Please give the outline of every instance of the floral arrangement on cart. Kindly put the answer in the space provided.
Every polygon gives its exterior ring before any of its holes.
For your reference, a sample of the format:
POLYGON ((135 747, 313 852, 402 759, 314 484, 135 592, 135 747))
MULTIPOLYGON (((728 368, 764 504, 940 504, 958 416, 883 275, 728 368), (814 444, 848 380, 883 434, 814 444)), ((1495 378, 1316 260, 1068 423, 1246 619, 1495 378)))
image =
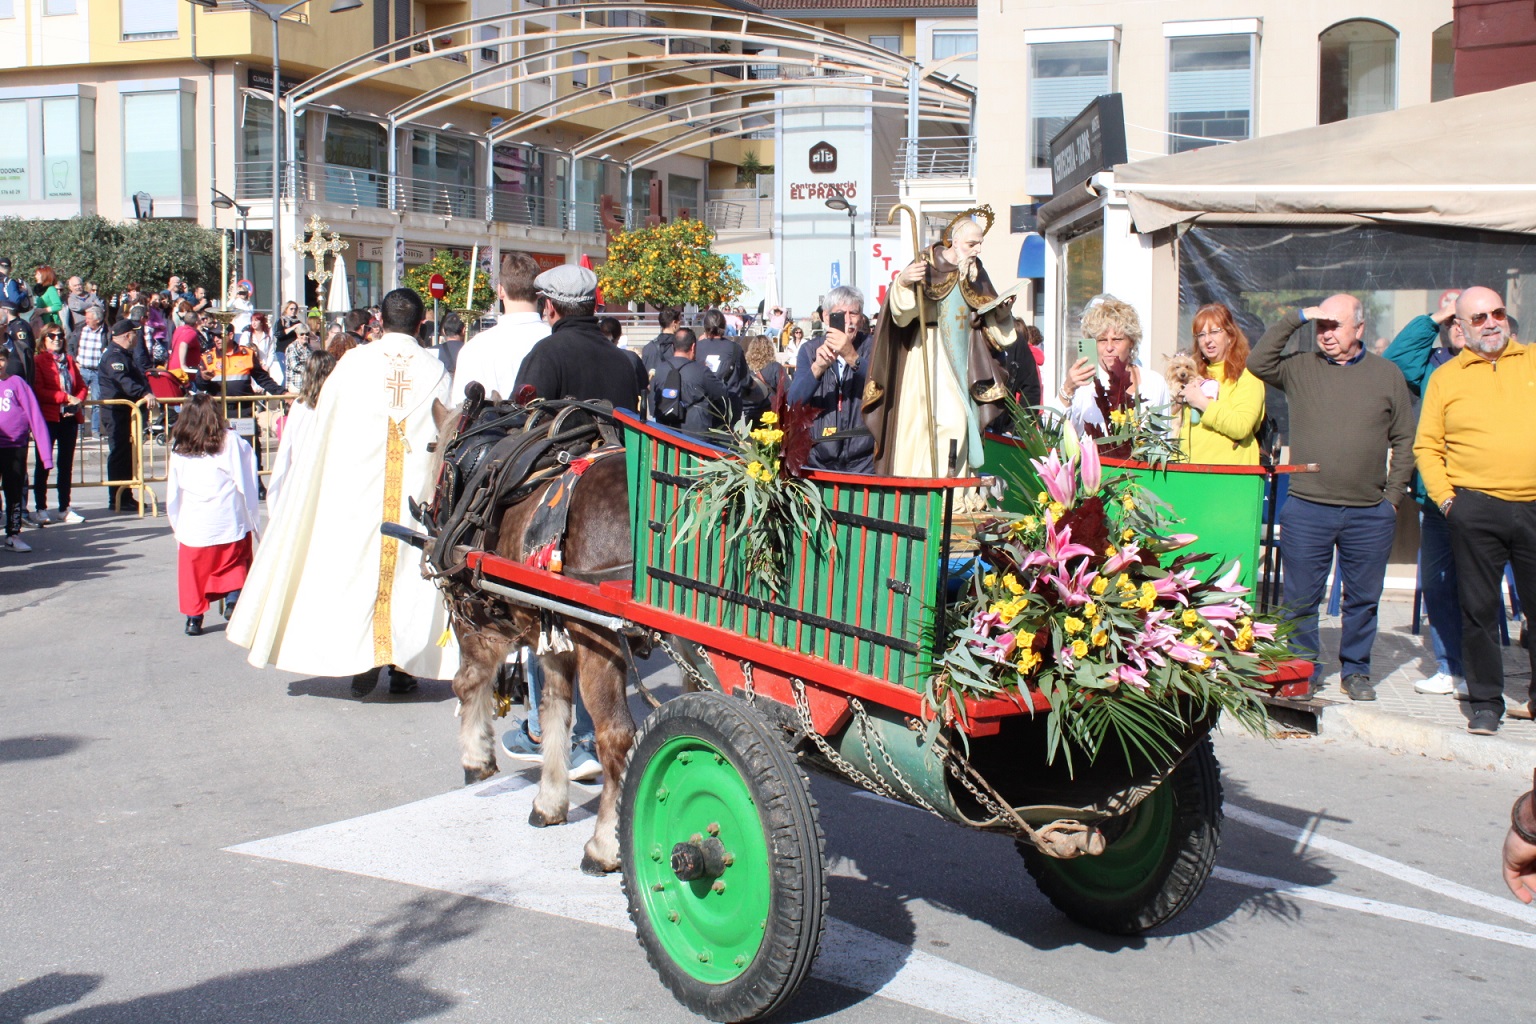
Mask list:
POLYGON ((950 720, 964 713, 962 697, 991 698, 1037 691, 1048 701, 1047 761, 1061 755, 1071 770, 1076 751, 1092 762, 1111 744, 1131 762, 1138 756, 1158 765, 1176 761, 1193 726, 1224 710, 1256 734, 1266 731, 1263 677, 1288 655, 1276 618, 1256 614, 1238 580, 1239 565, 1200 572, 1210 555, 1183 551, 1198 538, 1174 532, 1169 508, 1126 475, 1105 479, 1097 442, 1065 426, 1056 445, 1029 462, 1037 474, 1013 486, 1039 486, 1033 514, 1000 514, 978 525, 978 562, 967 589, 950 609, 951 644, 927 690, 929 703, 950 720))

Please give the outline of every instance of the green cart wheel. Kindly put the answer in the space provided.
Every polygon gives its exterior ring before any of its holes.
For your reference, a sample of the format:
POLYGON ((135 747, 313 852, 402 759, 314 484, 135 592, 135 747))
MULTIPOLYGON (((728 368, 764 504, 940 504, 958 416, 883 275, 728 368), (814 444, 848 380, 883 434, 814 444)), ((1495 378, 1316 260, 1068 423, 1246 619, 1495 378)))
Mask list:
POLYGON ((648 959, 664 983, 687 1009, 716 1021, 753 1021, 773 1013, 790 1000, 811 970, 825 924, 826 892, 823 841, 809 782, 774 729, 742 701, 713 691, 686 694, 661 706, 646 719, 637 736, 624 777, 619 810, 622 876, 630 914, 648 959))
POLYGON ((1171 919, 1187 908, 1201 892, 1211 872, 1220 844, 1222 793, 1218 765, 1210 739, 1206 735, 1163 783, 1126 815, 1107 824, 1106 833, 1111 838, 1103 854, 1066 860, 1049 858, 1024 842, 1017 844, 1030 874, 1052 904, 1074 921, 1108 934, 1137 935, 1171 919))

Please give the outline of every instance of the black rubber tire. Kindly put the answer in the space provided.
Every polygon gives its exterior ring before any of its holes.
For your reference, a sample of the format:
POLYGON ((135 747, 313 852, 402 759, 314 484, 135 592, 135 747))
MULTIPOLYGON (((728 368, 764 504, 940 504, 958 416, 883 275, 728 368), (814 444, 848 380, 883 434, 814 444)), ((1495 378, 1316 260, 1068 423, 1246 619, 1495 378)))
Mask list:
POLYGON ((824 840, 809 782, 778 732, 740 699, 711 690, 685 694, 663 704, 643 721, 627 761, 619 808, 619 833, 622 879, 630 916, 648 961, 666 986, 686 1008, 715 1022, 747 1022, 768 1017, 788 1004, 811 971, 825 927, 827 903, 824 840), (645 764, 666 741, 679 736, 697 737, 710 743, 728 758, 748 787, 760 815, 770 858, 770 907, 763 939, 754 959, 736 979, 723 984, 708 984, 685 972, 664 949, 637 890, 633 827, 637 783, 645 764))
POLYGON ((1209 735, 1203 737, 1156 792, 1131 811, 1119 832, 1120 839, 1111 841, 1104 855, 1115 852, 1115 843, 1134 833, 1136 816, 1156 812, 1151 802, 1156 799, 1173 800, 1162 850, 1152 849, 1155 859, 1141 879, 1125 885, 1106 884, 1093 873, 1098 857, 1059 860, 1045 856, 1028 843, 1017 843, 1027 868, 1042 893, 1070 919, 1101 932, 1118 935, 1138 935, 1177 916, 1193 903, 1208 879, 1218 853, 1223 816, 1220 770, 1209 735))

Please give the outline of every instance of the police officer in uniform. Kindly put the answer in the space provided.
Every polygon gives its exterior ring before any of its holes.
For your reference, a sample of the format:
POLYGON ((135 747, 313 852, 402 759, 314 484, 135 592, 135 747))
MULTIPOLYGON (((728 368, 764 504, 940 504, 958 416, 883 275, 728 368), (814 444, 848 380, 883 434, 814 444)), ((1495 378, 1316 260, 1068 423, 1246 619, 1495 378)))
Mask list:
MULTIPOLYGON (((132 351, 136 343, 139 325, 130 320, 122 320, 112 327, 111 344, 104 351, 98 370, 98 383, 101 400, 124 399, 136 402, 147 397, 149 412, 158 412, 159 404, 152 393, 143 370, 135 360, 132 351)), ((104 405, 101 410, 108 430, 109 450, 107 462, 107 478, 116 482, 133 477, 133 447, 140 439, 132 436, 131 409, 120 405, 104 405)), ((138 513, 140 503, 127 486, 114 486, 109 496, 109 506, 116 508, 121 498, 120 511, 138 513)))
POLYGON ((9 366, 9 374, 22 377, 31 388, 34 384, 36 342, 30 325, 16 314, 17 306, 9 300, 0 299, 0 347, 9 366))

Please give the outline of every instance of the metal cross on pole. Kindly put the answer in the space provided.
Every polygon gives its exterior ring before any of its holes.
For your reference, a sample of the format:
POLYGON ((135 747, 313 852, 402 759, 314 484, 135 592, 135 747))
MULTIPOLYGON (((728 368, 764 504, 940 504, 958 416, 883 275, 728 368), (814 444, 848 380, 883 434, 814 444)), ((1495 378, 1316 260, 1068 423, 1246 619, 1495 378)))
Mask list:
POLYGON ((326 255, 336 257, 351 245, 333 232, 327 236, 328 226, 316 215, 312 215, 306 227, 309 236, 307 241, 302 239, 294 242, 292 247, 296 252, 313 257, 315 268, 306 275, 316 282, 318 288, 317 303, 322 310, 326 309, 328 297, 326 286, 334 274, 326 266, 326 255))

